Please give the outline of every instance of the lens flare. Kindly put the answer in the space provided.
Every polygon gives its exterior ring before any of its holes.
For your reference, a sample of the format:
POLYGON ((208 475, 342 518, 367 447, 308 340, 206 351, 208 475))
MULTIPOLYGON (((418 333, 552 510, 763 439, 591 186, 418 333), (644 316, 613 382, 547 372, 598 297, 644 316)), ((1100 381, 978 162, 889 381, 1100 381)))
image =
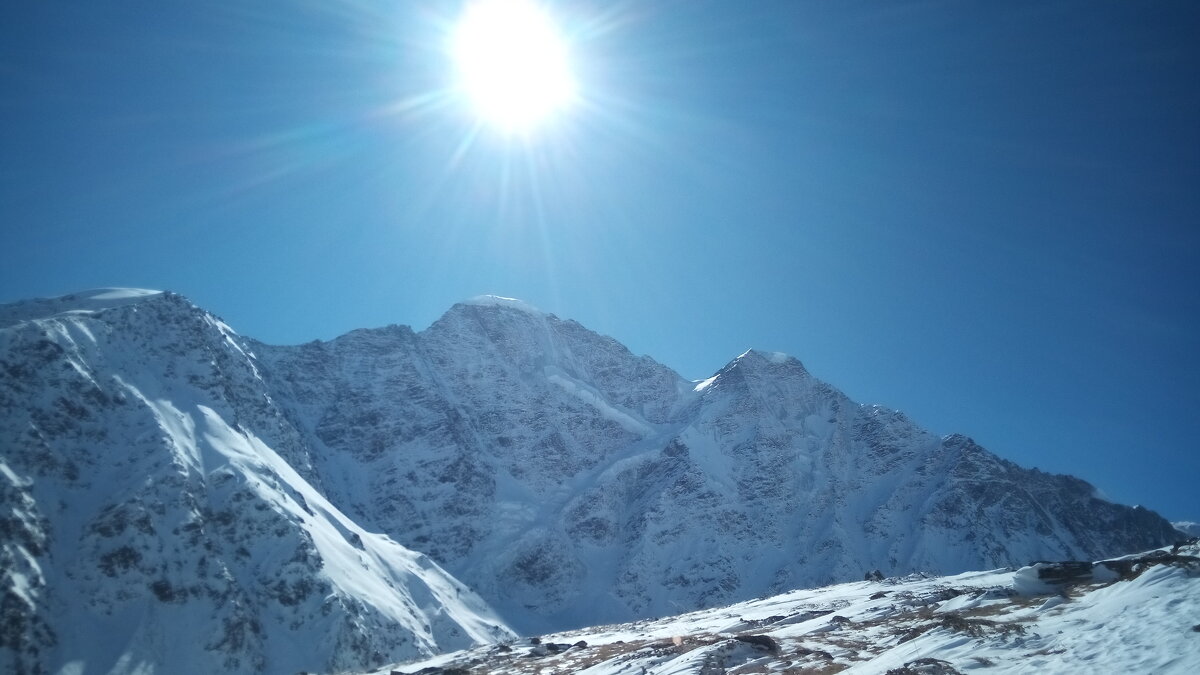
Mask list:
POLYGON ((482 0, 468 6, 454 31, 451 48, 458 71, 459 85, 477 115, 485 121, 508 132, 526 132, 569 105, 575 99, 577 86, 571 70, 567 45, 550 16, 530 0, 482 0))

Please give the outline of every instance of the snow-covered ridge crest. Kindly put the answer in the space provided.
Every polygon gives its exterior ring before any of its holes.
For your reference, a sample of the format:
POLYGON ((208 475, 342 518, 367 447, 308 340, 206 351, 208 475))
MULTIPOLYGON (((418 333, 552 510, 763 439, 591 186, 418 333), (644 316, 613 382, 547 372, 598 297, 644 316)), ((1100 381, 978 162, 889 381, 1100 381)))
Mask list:
POLYGON ((49 318, 56 315, 71 313, 90 313, 112 308, 136 303, 157 296, 162 295, 165 291, 135 288, 99 288, 54 297, 31 299, 0 305, 0 329, 21 321, 49 318))
POLYGON ((752 348, 747 350, 737 357, 738 360, 757 357, 763 359, 772 364, 781 365, 796 359, 790 355, 782 352, 772 351, 768 351, 752 348))
POLYGON ((82 299, 93 301, 107 301, 134 300, 157 294, 164 292, 160 290, 133 288, 113 287, 115 288, 108 288, 94 289, 74 294, 82 299))
POLYGON ((795 357, 783 352, 762 350, 755 348, 750 348, 728 363, 718 374, 739 367, 755 370, 761 369, 767 372, 778 373, 786 371, 791 371, 807 375, 807 371, 801 361, 795 357))
POLYGON ((519 299, 494 295, 485 294, 476 296, 461 302, 460 304, 471 306, 496 307, 500 307, 522 311, 537 316, 543 316, 545 313, 528 302, 519 299))

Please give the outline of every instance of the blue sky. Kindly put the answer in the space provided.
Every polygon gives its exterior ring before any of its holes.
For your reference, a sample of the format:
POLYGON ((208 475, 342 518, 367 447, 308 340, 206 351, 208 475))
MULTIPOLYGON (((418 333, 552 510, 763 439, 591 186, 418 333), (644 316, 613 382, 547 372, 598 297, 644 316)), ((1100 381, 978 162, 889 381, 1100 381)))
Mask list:
POLYGON ((0 302, 115 284, 172 289, 223 317, 244 334, 280 344, 326 339, 357 327, 402 323, 422 329, 456 301, 486 292, 516 297, 607 334, 695 379, 705 377, 748 347, 786 351, 857 400, 899 408, 936 433, 962 432, 1020 464, 1080 475, 1120 502, 1144 504, 1174 519, 1199 519, 1200 371, 1200 6, 1192 2, 871 2, 565 1, 549 5, 570 39, 583 103, 522 140, 489 131, 452 95, 445 32, 461 6, 453 2, 155 2, 7 3, 0 12, 0 302))

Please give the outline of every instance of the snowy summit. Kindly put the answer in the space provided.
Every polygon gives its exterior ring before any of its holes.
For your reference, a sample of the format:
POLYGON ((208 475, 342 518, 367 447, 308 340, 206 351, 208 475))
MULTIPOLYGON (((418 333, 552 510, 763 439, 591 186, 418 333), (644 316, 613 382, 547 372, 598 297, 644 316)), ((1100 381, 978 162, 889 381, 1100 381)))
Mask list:
POLYGON ((160 295, 163 291, 133 288, 99 288, 56 297, 32 299, 0 306, 0 328, 24 320, 42 318, 47 318, 56 314, 71 312, 82 313, 94 312, 135 303, 154 296, 160 295))
POLYGON ((532 305, 520 299, 485 294, 476 296, 460 303, 461 304, 476 306, 481 306, 502 307, 519 310, 534 315, 543 315, 544 313, 532 305))

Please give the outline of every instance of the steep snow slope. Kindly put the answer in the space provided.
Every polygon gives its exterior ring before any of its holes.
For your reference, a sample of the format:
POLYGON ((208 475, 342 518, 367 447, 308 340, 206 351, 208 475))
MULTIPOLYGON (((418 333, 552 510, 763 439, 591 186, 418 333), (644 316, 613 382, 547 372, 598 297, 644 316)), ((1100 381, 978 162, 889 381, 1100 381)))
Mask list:
POLYGON ((1179 536, 1169 523, 1149 511, 1107 503, 1081 480, 1022 469, 981 449, 965 436, 935 437, 893 410, 856 404, 785 355, 749 350, 703 383, 691 383, 647 357, 636 357, 613 340, 514 300, 483 298, 457 305, 421 334, 404 327, 356 331, 330 342, 290 347, 254 346, 273 397, 308 439, 314 466, 332 500, 363 523, 433 557, 475 589, 523 633, 674 613, 798 587, 856 579, 872 568, 894 575, 918 570, 942 573, 1059 558, 1093 558, 1163 545, 1179 536))
POLYGON ((1077 562, 934 577, 914 575, 804 590, 664 619, 598 627, 440 656, 426 661, 393 666, 377 673, 468 673, 472 675, 520 675, 524 673, 575 673, 582 675, 702 675, 714 673, 850 673, 864 675, 960 675, 967 672, 1072 674, 1081 672, 1191 674, 1200 670, 1200 545, 1192 545, 1092 564, 1077 562), (1067 572, 1072 578, 1050 583, 1067 572))
POLYGON ((107 289, 54 299, 0 307, 0 525, 0 671, 16 673, 232 673, 338 671, 488 642, 510 634, 483 601, 425 556, 360 527, 323 496, 303 436, 290 426, 267 394, 253 357, 228 327, 174 294, 107 289))

